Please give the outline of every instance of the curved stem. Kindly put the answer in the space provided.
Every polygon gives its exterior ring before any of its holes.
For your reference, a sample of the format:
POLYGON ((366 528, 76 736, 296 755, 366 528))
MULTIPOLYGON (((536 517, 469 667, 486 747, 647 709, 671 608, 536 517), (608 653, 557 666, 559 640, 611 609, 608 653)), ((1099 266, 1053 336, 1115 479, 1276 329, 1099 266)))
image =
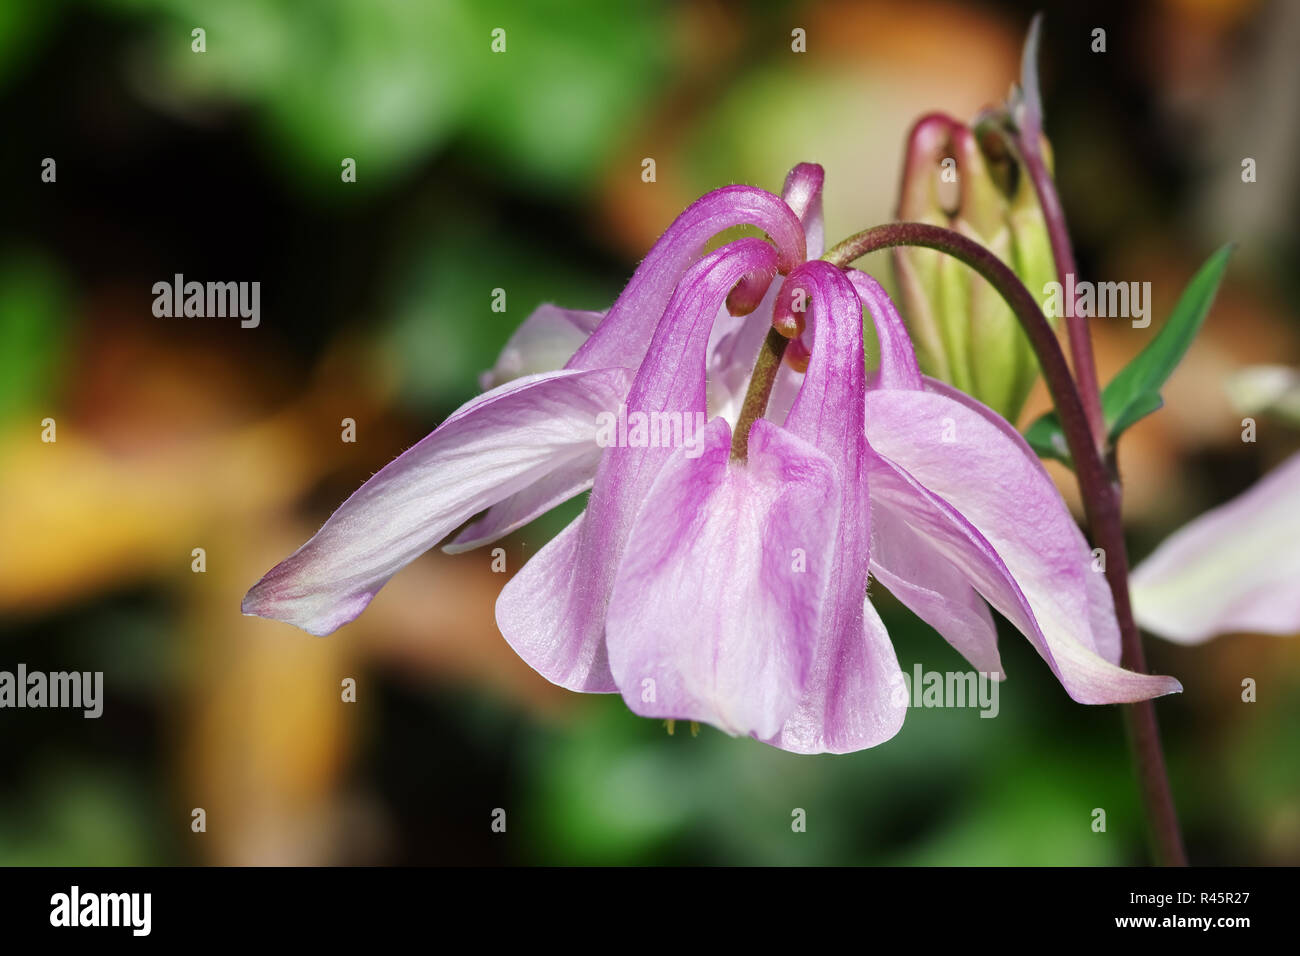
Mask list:
MULTIPOLYGON (((952 230, 926 224, 902 222, 873 227, 844 240, 823 257, 842 268, 872 251, 901 245, 920 246, 944 252, 964 262, 991 283, 1016 314, 1036 354, 1073 460, 1092 540, 1106 555, 1106 574, 1122 637, 1121 664, 1131 670, 1145 673, 1145 658, 1131 608, 1128 586, 1128 564, 1117 490, 1110 481, 1109 471, 1094 437, 1087 411, 1057 339, 1037 301, 1011 269, 984 246, 952 230)), ((1163 865, 1186 865, 1186 858, 1168 779, 1152 701, 1123 705, 1143 800, 1151 824, 1157 859, 1163 865)))

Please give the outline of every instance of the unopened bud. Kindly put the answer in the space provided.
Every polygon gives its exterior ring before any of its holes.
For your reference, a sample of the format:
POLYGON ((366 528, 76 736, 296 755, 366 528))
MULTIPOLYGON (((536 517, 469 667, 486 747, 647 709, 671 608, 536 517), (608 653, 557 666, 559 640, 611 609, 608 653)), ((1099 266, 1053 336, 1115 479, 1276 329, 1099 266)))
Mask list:
MULTIPOLYGON (((897 218, 950 228, 982 244, 1009 265, 1036 297, 1054 277, 1049 235, 1032 185, 1009 146, 990 131, 987 135, 942 114, 929 114, 917 122, 910 133, 897 218)), ((1012 310, 987 282, 955 258, 934 250, 900 246, 891 253, 906 321, 923 371, 970 394, 1014 422, 1038 374, 1037 362, 1012 310)))

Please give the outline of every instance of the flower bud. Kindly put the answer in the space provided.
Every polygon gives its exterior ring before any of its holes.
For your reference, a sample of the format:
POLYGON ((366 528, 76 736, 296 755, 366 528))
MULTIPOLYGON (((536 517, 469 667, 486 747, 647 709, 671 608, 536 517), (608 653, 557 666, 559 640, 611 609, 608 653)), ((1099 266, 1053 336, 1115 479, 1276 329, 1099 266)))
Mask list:
MULTIPOLYGON (((937 112, 921 118, 910 132, 897 218, 951 228, 980 243, 1008 264, 1037 298, 1055 275, 1048 231, 1031 181, 1022 171, 1015 155, 993 128, 977 130, 937 112)), ((901 246, 891 252, 906 321, 923 371, 970 394, 1014 422, 1038 374, 1037 362, 1015 315, 992 286, 957 259, 935 250, 901 246)))

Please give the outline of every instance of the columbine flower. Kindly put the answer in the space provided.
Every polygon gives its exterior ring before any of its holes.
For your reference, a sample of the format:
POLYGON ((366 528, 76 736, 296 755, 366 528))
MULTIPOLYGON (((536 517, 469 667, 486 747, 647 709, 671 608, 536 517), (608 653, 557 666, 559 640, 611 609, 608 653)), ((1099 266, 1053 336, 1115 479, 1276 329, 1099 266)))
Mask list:
POLYGON ((1300 454, 1294 455, 1237 498, 1203 514, 1173 534, 1133 571, 1130 579, 1135 616, 1141 627, 1170 640, 1188 644, 1199 643, 1224 632, 1254 632, 1290 635, 1300 633, 1300 497, 1300 454))
POLYGON ((1113 606, 1081 535, 1034 455, 1006 422, 968 397, 922 378, 895 310, 872 279, 816 261, 796 266, 783 283, 773 277, 820 247, 820 167, 800 166, 786 182, 787 204, 756 190, 713 193, 687 211, 660 241, 613 308, 580 345, 594 318, 540 309, 510 343, 493 377, 534 370, 539 344, 565 338, 577 348, 563 372, 538 372, 498 387, 463 408, 349 499, 311 541, 250 590, 244 609, 323 633, 356 616, 389 576, 476 511, 499 501, 448 548, 458 550, 492 540, 590 485, 588 508, 509 580, 497 604, 497 624, 520 656, 551 681, 577 691, 621 692, 630 709, 647 716, 700 720, 798 752, 845 752, 875 745, 898 732, 907 705, 897 658, 866 592, 871 571, 981 669, 1001 674, 991 616, 980 594, 1025 633, 1074 698, 1089 703, 1137 700, 1179 689, 1176 680, 1122 671, 1113 606), (667 447, 600 447, 595 416, 622 405, 648 415, 717 412, 704 431, 702 455, 667 447), (766 415, 735 441, 732 432, 749 369, 773 323, 801 334, 792 364, 781 368, 766 415), (744 215, 767 230, 776 247, 755 239, 736 240, 687 267, 708 233, 744 215), (862 340, 862 302, 876 321, 883 354, 873 389, 866 389, 862 340))
MULTIPOLYGON (((998 136, 979 137, 974 129, 937 112, 918 119, 909 136, 897 218, 954 229, 981 243, 1008 264, 1032 292, 1039 292, 1056 277, 1050 240, 1032 183, 998 136)), ((1038 375, 1037 361, 1014 315, 997 293, 963 264, 939 251, 901 246, 891 253, 904 313, 923 370, 977 398, 1014 422, 1038 375)))

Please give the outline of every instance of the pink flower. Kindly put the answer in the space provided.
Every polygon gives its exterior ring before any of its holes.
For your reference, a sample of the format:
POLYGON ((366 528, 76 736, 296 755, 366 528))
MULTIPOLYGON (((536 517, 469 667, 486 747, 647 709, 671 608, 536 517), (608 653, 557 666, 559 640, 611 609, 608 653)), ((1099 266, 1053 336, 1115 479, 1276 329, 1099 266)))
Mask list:
POLYGON ((1037 459, 1010 425, 976 401, 922 377, 896 311, 874 280, 803 256, 820 254, 820 167, 803 165, 786 180, 785 200, 743 186, 707 195, 674 222, 604 318, 543 307, 513 337, 490 379, 532 370, 472 401, 351 496, 313 539, 252 588, 243 609, 325 634, 358 615, 388 577, 478 511, 488 510, 447 547, 457 551, 493 540, 590 486, 588 508, 509 580, 497 603, 497 625, 519 655, 547 678, 574 691, 621 693, 630 708, 644 716, 699 720, 797 752, 846 752, 876 745, 898 732, 907 702, 896 654, 867 593, 872 574, 981 669, 1002 676, 989 602, 1027 636, 1073 698, 1087 704, 1138 700, 1180 689, 1175 680, 1123 671, 1113 605, 1081 534, 1037 459), (798 352, 808 359, 805 373, 783 366, 765 415, 753 423, 744 455, 733 451, 733 432, 750 370, 775 317, 790 325, 800 302, 807 304, 798 352), (598 420, 618 407, 667 420, 711 416, 698 445, 597 441, 598 420), (763 227, 774 243, 742 238, 700 258, 699 250, 713 231, 743 220, 763 227), (875 322, 883 354, 870 388, 864 371, 863 304, 875 322), (563 371, 545 372, 534 363, 574 348, 563 371))

